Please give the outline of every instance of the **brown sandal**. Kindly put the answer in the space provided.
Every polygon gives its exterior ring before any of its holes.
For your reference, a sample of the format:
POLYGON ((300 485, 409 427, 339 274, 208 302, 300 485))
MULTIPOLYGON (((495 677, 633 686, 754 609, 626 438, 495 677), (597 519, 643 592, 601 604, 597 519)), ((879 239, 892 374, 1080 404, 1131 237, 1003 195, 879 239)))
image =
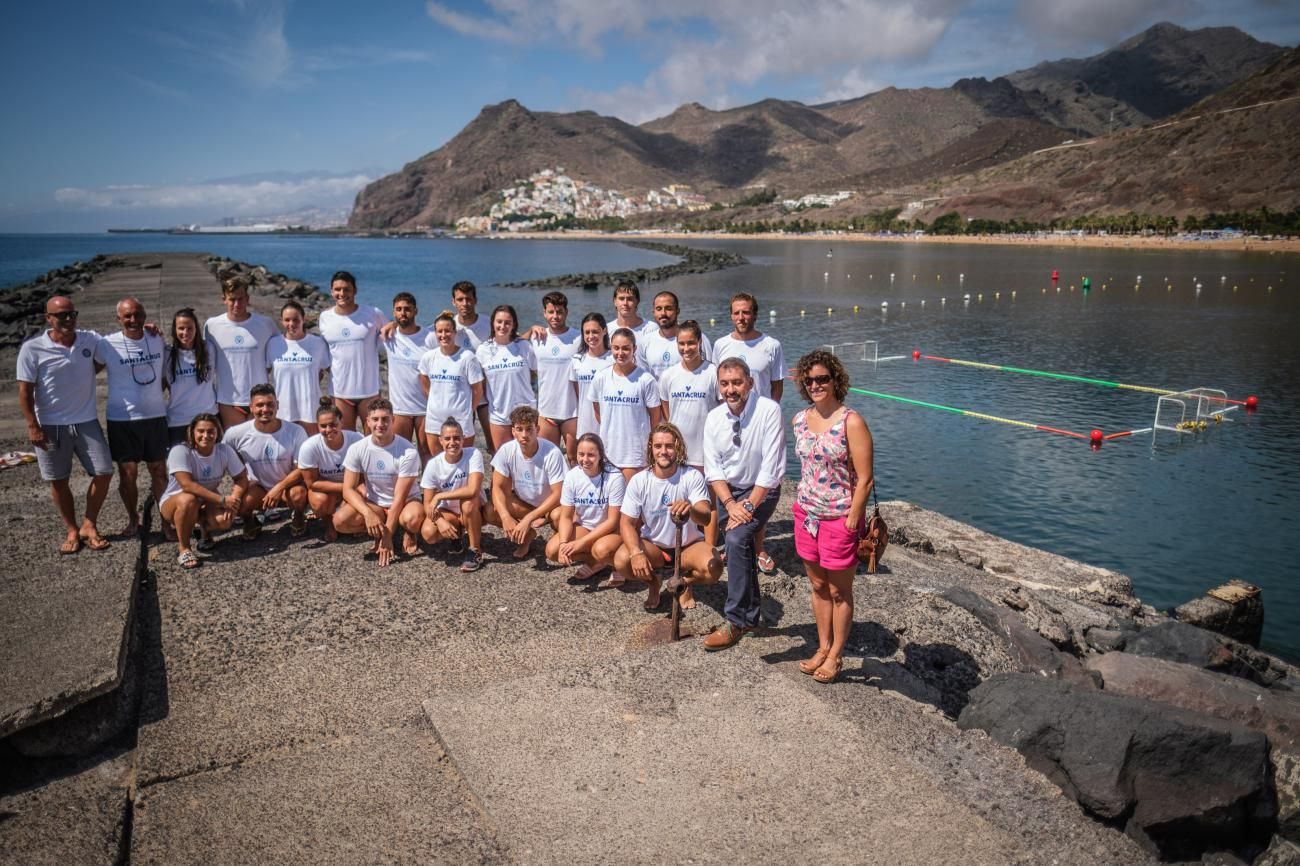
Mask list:
POLYGON ((813 675, 822 665, 825 661, 830 651, 820 648, 808 659, 804 660, 799 663, 799 668, 804 674, 813 675))
POLYGON ((829 684, 835 682, 838 678, 841 672, 843 664, 843 657, 837 657, 833 659, 828 658, 826 662, 813 673, 813 677, 816 682, 824 684, 829 684))

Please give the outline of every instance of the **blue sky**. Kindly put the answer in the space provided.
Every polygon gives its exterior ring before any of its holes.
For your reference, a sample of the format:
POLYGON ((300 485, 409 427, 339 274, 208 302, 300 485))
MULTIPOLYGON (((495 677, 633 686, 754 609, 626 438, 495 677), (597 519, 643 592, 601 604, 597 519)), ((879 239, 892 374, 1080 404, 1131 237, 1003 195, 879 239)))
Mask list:
POLYGON ((591 109, 639 123, 691 100, 719 108, 775 97, 814 102, 858 96, 885 86, 946 86, 964 75, 996 76, 1048 59, 1092 54, 1163 19, 1189 27, 1232 25, 1268 41, 1290 46, 1300 41, 1300 15, 1284 0, 998 0, 976 4, 957 0, 652 0, 511 0, 354 3, 331 0, 188 0, 6 4, 0 38, 3 49, 5 131, 0 162, 0 231, 85 231, 125 225, 160 225, 277 213, 306 205, 343 206, 362 184, 442 145, 487 105, 512 97, 535 110, 591 109))

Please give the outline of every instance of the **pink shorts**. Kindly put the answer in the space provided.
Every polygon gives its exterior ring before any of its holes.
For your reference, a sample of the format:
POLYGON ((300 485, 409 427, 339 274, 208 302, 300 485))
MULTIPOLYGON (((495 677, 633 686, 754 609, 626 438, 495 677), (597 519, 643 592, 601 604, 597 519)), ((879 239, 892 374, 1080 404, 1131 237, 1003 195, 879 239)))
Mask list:
POLYGON ((866 526, 862 525, 854 532, 847 531, 843 517, 817 521, 817 533, 815 538, 805 525, 807 514, 797 501, 793 506, 795 547, 800 558, 830 571, 838 571, 857 567, 856 553, 857 543, 866 526))

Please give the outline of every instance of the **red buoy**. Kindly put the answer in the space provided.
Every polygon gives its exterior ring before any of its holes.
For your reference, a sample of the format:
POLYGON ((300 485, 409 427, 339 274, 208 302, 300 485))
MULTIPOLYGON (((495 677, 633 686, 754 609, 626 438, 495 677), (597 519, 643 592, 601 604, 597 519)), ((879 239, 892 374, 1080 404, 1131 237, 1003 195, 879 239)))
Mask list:
POLYGON ((1059 271, 1055 269, 1052 272, 1051 278, 1053 282, 1059 281, 1059 271))
MULTIPOLYGON (((913 350, 912 355, 912 359, 915 361, 919 361, 921 352, 918 350, 913 350)), ((1255 398, 1251 398, 1252 400, 1255 398)))
POLYGON ((1093 429, 1090 433, 1090 444, 1093 449, 1099 449, 1104 441, 1104 435, 1102 431, 1098 429, 1093 429))
POLYGON ((1258 399, 1256 395, 1251 395, 1246 398, 1245 405, 1248 411, 1255 411, 1258 407, 1258 399))

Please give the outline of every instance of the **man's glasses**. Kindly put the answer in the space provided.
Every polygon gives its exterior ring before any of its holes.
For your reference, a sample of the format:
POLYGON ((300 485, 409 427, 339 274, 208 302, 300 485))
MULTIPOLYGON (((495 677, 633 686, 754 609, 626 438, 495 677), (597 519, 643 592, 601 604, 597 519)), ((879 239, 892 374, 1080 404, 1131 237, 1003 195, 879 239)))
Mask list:
POLYGON ((63 322, 77 319, 79 314, 75 309, 70 311, 66 311, 50 313, 46 314, 51 316, 57 320, 63 322))
POLYGON ((156 381, 157 373, 153 364, 146 361, 145 355, 142 353, 137 357, 131 359, 130 367, 133 380, 137 385, 144 386, 152 384, 156 381))
POLYGON ((829 385, 832 381, 832 375, 808 375, 804 377, 804 383, 806 387, 815 385, 820 386, 824 386, 829 385))
POLYGON ((739 421, 734 421, 732 424, 732 429, 733 433, 732 442, 733 446, 739 447, 741 444, 741 436, 740 438, 741 425, 739 421))

